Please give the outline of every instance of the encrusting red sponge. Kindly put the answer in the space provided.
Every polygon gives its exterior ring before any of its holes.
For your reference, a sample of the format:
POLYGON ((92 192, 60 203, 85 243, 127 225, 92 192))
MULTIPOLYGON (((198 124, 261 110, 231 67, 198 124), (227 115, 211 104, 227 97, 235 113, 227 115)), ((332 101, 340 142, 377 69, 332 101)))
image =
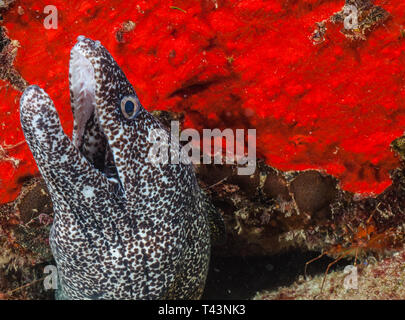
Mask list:
MULTIPOLYGON (((327 21, 324 39, 315 44, 311 38, 317 23, 325 20, 343 8, 344 1, 301 0, 291 1, 278 0, 265 2, 256 0, 234 1, 211 0, 147 1, 125 2, 118 0, 103 1, 87 0, 78 2, 52 1, 58 12, 58 29, 45 29, 44 20, 48 14, 42 12, 48 1, 17 1, 4 15, 4 26, 10 39, 18 40, 20 45, 14 67, 29 84, 38 84, 53 98, 67 134, 72 132, 72 116, 70 111, 68 77, 69 53, 78 35, 82 34, 100 41, 111 52, 135 88, 143 105, 149 110, 185 111, 186 126, 196 128, 257 128, 257 155, 265 159, 269 165, 282 170, 320 169, 337 177, 343 189, 361 193, 379 193, 392 183, 388 173, 400 163, 388 146, 396 137, 401 136, 405 128, 405 49, 404 25, 405 3, 398 0, 374 2, 390 14, 388 19, 368 31, 364 39, 351 40, 341 32, 344 24, 327 21)), ((23 140, 18 113, 19 92, 1 81, 0 100, 0 190, 0 202, 4 203, 15 199, 24 178, 38 172, 26 143, 10 148, 23 140)))

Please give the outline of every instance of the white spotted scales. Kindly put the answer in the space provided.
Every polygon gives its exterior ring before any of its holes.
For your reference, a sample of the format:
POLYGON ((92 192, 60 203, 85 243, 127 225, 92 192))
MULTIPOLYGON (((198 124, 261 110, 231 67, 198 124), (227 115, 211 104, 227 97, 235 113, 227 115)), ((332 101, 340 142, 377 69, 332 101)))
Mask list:
POLYGON ((142 107, 132 86, 108 51, 97 41, 80 36, 71 52, 69 81, 74 125, 72 141, 64 133, 52 101, 42 89, 34 85, 27 87, 20 100, 20 118, 25 137, 50 192, 54 209, 54 220, 50 234, 50 244, 59 271, 59 286, 56 297, 62 299, 200 299, 203 292, 209 263, 211 241, 223 239, 224 233, 223 221, 199 188, 192 165, 180 164, 152 164, 147 160, 152 143, 148 135, 152 129, 162 129, 163 135, 171 136, 160 122, 142 107))

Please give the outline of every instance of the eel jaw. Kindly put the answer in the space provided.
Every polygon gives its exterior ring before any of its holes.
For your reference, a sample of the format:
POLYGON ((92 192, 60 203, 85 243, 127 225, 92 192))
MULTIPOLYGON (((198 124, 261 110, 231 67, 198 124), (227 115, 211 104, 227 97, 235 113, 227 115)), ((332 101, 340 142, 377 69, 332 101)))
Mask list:
POLYGON ((74 121, 74 125, 72 139, 72 143, 91 164, 111 181, 118 184, 120 190, 122 187, 118 175, 113 156, 106 137, 99 123, 96 106, 96 86, 95 71, 92 64, 78 48, 74 46, 71 51, 71 55, 69 65, 69 81, 71 100, 71 104, 74 121))
POLYGON ((69 71, 69 79, 72 109, 74 120, 74 126, 72 140, 73 144, 79 149, 81 145, 86 125, 95 110, 95 82, 93 65, 86 58, 73 48, 71 52, 69 71))

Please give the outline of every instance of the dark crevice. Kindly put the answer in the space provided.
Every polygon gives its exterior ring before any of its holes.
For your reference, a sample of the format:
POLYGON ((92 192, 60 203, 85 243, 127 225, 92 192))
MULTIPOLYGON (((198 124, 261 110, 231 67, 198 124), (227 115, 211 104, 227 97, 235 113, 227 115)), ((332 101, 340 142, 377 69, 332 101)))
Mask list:
POLYGON ((208 89, 210 89, 208 88, 219 81, 213 80, 211 81, 195 83, 179 89, 175 91, 169 95, 170 99, 172 97, 178 96, 182 97, 189 96, 200 93, 208 89))

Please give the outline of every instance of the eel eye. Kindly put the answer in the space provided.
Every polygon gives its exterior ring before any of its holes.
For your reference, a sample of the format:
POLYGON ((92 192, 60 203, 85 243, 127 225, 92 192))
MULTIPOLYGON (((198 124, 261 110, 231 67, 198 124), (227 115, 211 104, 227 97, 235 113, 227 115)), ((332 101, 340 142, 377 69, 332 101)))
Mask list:
POLYGON ((140 109, 140 108, 138 100, 135 96, 125 96, 121 101, 121 111, 125 118, 130 119, 134 119, 138 113, 140 109))

